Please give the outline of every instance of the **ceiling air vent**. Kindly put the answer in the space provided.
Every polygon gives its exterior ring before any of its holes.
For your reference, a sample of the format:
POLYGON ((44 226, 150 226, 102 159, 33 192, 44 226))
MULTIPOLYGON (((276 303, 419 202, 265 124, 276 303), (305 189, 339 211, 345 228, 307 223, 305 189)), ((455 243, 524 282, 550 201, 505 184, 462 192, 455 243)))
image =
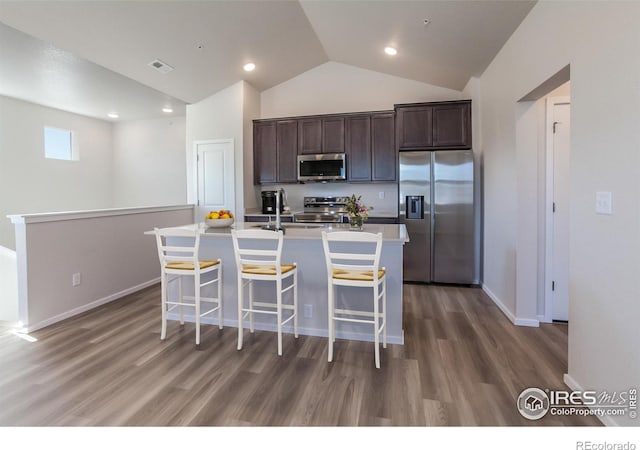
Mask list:
POLYGON ((157 70, 163 74, 169 73, 170 72, 174 70, 175 69, 166 63, 160 60, 157 59, 147 64, 157 70))

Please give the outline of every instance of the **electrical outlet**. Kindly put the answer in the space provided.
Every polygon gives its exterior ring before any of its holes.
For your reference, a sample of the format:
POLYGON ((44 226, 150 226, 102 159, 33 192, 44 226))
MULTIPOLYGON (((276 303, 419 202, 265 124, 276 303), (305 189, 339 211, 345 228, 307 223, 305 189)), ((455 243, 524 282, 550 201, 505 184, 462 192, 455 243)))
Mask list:
POLYGON ((379 199, 384 199, 385 197, 385 192, 383 191, 381 191, 378 193, 379 199))
POLYGON ((81 274, 79 273, 74 273, 72 276, 72 286, 75 287, 79 286, 81 283, 81 274))
POLYGON ((309 304, 305 304, 304 307, 304 318, 312 318, 313 314, 313 305, 309 304))

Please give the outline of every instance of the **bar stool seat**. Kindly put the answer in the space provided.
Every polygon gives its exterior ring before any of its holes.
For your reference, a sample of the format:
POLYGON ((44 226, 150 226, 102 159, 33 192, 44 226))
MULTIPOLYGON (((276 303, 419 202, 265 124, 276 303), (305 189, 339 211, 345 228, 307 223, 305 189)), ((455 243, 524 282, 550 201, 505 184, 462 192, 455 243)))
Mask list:
POLYGON ((328 285, 328 361, 333 362, 333 344, 335 340, 335 321, 370 324, 374 326, 375 360, 375 367, 380 369, 380 352, 379 348, 380 334, 382 333, 383 348, 387 347, 386 310, 386 269, 379 267, 382 244, 382 233, 375 234, 364 232, 340 231, 327 233, 323 230, 322 239, 327 269, 328 285), (335 286, 363 287, 372 289, 372 311, 367 311, 336 308, 335 301, 335 286))
POLYGON ((294 337, 298 338, 297 293, 297 264, 281 264, 281 257, 283 242, 283 231, 255 230, 246 230, 232 230, 232 237, 238 273, 238 344, 237 349, 241 350, 243 346, 243 321, 248 315, 250 332, 254 333, 254 313, 276 315, 276 324, 278 339, 278 355, 282 356, 282 334, 284 325, 293 319, 294 337), (276 298, 271 301, 265 298, 257 302, 254 298, 253 285, 254 281, 273 281, 276 285, 276 298), (292 291, 292 304, 283 304, 283 294, 288 291, 292 291), (249 285, 248 307, 244 301, 244 288, 249 285), (288 318, 283 318, 284 310, 289 311, 288 318), (285 280, 289 286, 283 288, 285 280))
POLYGON ((217 320, 219 329, 223 329, 222 318, 221 283, 222 279, 221 273, 222 269, 221 259, 211 260, 199 259, 200 229, 171 228, 167 229, 154 228, 161 267, 161 289, 162 319, 161 340, 166 339, 167 321, 169 320, 168 313, 174 309, 179 307, 179 319, 182 326, 184 322, 183 307, 192 307, 196 310, 194 316, 196 331, 196 348, 200 347, 200 324, 203 317, 217 312, 217 320), (193 283, 194 295, 183 295, 183 276, 193 277, 193 283), (169 299, 168 288, 170 282, 178 281, 178 291, 177 300, 169 299), (216 283, 215 296, 202 296, 202 288, 216 283), (201 313, 201 303, 210 303, 213 307, 201 313), (208 274, 212 274, 211 279, 202 282, 203 275, 209 278, 208 274))
MULTIPOLYGON (((261 266, 248 264, 244 264, 242 268, 242 272, 247 274, 251 274, 272 275, 272 276, 277 275, 277 270, 275 266, 261 266)), ((282 274, 288 273, 296 268, 296 265, 280 264, 282 274)))

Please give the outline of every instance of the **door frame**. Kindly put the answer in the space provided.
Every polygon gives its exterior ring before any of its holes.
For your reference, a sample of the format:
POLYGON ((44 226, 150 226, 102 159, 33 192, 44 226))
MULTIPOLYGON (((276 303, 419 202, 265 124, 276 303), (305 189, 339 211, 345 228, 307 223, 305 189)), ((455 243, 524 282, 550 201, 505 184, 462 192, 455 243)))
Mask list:
POLYGON ((545 158, 546 162, 545 173, 545 262, 544 285, 544 322, 553 323, 552 312, 553 292, 551 287, 553 279, 553 237, 554 215, 553 209, 554 195, 554 166, 553 131, 553 109, 556 104, 571 104, 569 96, 546 97, 546 114, 545 121, 546 141, 545 158))

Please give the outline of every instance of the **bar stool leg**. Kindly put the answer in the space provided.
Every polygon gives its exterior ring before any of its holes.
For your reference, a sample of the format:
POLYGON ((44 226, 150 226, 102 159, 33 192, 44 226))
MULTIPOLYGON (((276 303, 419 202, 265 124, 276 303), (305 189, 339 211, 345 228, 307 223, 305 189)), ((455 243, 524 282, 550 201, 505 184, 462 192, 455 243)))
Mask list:
POLYGON ((375 362, 376 368, 380 369, 380 360, 379 337, 379 313, 378 290, 379 290, 378 286, 373 287, 374 303, 374 333, 375 355, 375 362))
POLYGON ((162 317, 161 340, 163 340, 166 338, 167 320, 167 276, 163 269, 161 276, 161 295, 162 317))
POLYGON ((195 303, 196 337, 196 349, 199 349, 200 345, 200 302, 201 292, 200 281, 200 277, 199 273, 194 274, 195 299, 195 303))
POLYGON ((334 288, 331 280, 329 280, 328 287, 328 362, 332 362, 333 358, 333 348, 334 336, 333 336, 335 332, 334 327, 334 319, 333 321, 334 313, 334 288))
POLYGON ((387 348, 387 329, 386 322, 387 318, 386 297, 386 275, 383 279, 382 288, 383 289, 382 296, 382 308, 383 330, 383 348, 387 348))
POLYGON ((278 355, 281 356, 282 354, 282 282, 281 278, 276 279, 277 299, 276 307, 277 315, 277 323, 278 345, 278 355))
POLYGON ((243 281, 241 276, 239 274, 238 279, 238 339, 237 350, 241 350, 243 346, 243 310, 242 312, 243 306, 243 281))
POLYGON ((293 276, 293 281, 294 285, 293 290, 294 320, 294 337, 298 339, 298 311, 297 302, 298 304, 297 295, 297 269, 293 276))
MULTIPOLYGON (((182 275, 178 275, 178 294, 179 302, 182 303, 183 301, 182 279, 182 275)), ((183 306, 181 303, 179 306, 179 311, 180 323, 183 327, 184 324, 183 311, 183 306)))
POLYGON ((254 301, 253 292, 253 280, 249 280, 249 310, 250 308, 249 315, 249 328, 251 333, 254 333, 254 326, 253 299, 254 301))
POLYGON ((222 316, 221 294, 222 272, 222 264, 220 259, 218 259, 218 266, 217 270, 218 280, 217 293, 218 319, 219 329, 223 329, 222 316))

